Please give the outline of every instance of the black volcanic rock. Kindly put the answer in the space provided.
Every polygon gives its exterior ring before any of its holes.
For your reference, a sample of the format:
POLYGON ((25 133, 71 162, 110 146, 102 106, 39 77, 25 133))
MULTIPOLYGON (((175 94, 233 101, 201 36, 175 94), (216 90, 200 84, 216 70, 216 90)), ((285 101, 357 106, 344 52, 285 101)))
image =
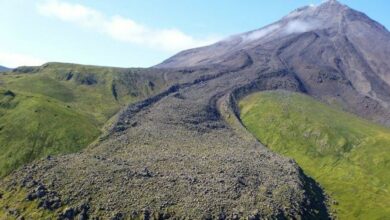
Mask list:
POLYGON ((389 34, 387 30, 364 15, 334 1, 329 1, 317 7, 305 7, 297 10, 275 23, 261 29, 234 36, 210 46, 184 51, 158 65, 154 71, 164 67, 163 80, 168 83, 166 89, 154 96, 128 106, 119 114, 107 133, 99 141, 80 153, 54 157, 49 160, 38 161, 15 172, 0 184, 6 188, 17 188, 19 183, 32 182, 45 185, 47 190, 58 195, 64 207, 77 207, 81 204, 87 204, 89 217, 94 217, 122 219, 130 218, 181 219, 238 219, 242 218, 259 219, 330 219, 322 189, 301 171, 295 162, 271 152, 248 133, 237 118, 237 100, 252 92, 266 90, 282 89, 303 92, 327 102, 336 100, 348 110, 388 125, 389 111, 387 106, 389 102, 388 61, 388 46, 389 34), (373 41, 383 44, 374 49, 368 48, 373 41))

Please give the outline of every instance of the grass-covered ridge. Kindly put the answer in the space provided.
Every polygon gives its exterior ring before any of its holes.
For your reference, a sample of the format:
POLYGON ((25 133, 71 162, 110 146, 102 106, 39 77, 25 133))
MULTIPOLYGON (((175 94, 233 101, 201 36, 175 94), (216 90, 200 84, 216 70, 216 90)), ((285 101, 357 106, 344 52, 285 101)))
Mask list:
POLYGON ((263 143, 274 151, 295 159, 307 174, 311 176, 323 186, 332 199, 336 200, 332 206, 336 211, 337 216, 341 219, 384 219, 390 216, 390 130, 362 119, 356 116, 336 109, 317 101, 310 97, 305 95, 283 91, 269 91, 252 94, 239 102, 241 118, 246 127, 263 143))
POLYGON ((56 63, 51 63, 38 67, 22 67, 0 75, 0 177, 4 176, 13 170, 35 159, 44 157, 48 155, 54 155, 79 151, 93 141, 101 132, 101 127, 124 106, 130 103, 149 96, 157 92, 165 86, 165 82, 156 74, 151 73, 144 69, 127 69, 56 63))

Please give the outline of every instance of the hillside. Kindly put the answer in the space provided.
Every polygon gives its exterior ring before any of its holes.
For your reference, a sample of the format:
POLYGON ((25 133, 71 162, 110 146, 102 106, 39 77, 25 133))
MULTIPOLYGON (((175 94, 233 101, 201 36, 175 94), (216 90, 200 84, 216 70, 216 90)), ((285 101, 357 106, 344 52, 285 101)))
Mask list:
POLYGON ((0 188, 3 198, 0 202, 0 216, 4 218, 20 217, 31 218, 54 218, 65 215, 110 218, 121 216, 128 218, 161 218, 187 216, 191 218, 215 218, 219 216, 233 218, 252 216, 256 218, 264 218, 280 216, 327 219, 328 214, 323 193, 315 182, 303 174, 298 166, 292 161, 272 153, 254 139, 241 139, 220 116, 220 110, 225 109, 224 115, 231 115, 229 100, 219 94, 227 88, 233 88, 239 83, 245 85, 257 76, 244 74, 237 80, 235 72, 219 69, 182 69, 173 71, 166 76, 180 73, 182 77, 178 82, 154 96, 126 107, 117 117, 107 135, 101 138, 92 146, 79 153, 70 154, 38 160, 5 177, 0 183, 0 188))
POLYGON ((101 134, 103 125, 123 107, 125 103, 131 103, 149 96, 162 89, 166 82, 151 70, 110 68, 77 65, 73 64, 50 63, 40 67, 19 67, 11 72, 0 75, 0 89, 1 93, 0 106, 0 149, 2 153, 0 157, 0 176, 4 176, 14 169, 35 159, 47 156, 79 151, 89 144, 101 134))
POLYGON ((90 143, 100 134, 100 125, 98 121, 92 117, 75 110, 63 103, 53 99, 39 95, 16 93, 10 91, 0 90, 0 151, 2 152, 0 158, 0 175, 3 176, 16 168, 37 158, 41 158, 50 155, 56 155, 62 153, 66 153, 77 152, 90 143))
POLYGON ((282 91, 254 93, 240 101, 241 118, 247 129, 251 132, 263 143, 275 152, 295 159, 305 172, 321 184, 334 201, 332 208, 336 210, 337 216, 341 219, 384 219, 390 215, 390 187, 389 183, 390 178, 388 174, 390 153, 388 149, 390 145, 390 130, 377 125, 319 102, 306 95, 282 91))

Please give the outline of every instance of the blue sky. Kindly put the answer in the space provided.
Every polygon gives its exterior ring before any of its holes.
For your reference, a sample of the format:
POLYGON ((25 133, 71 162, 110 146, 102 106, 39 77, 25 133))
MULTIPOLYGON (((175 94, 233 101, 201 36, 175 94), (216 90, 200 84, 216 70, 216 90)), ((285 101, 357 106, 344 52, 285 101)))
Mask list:
MULTIPOLYGON (((279 19, 298 7, 313 4, 319 5, 323 0, 222 0, 110 0, 6 0, 0 0, 0 65, 15 67, 21 65, 39 65, 46 62, 53 61, 110 66, 131 67, 148 67, 158 63, 181 50, 208 44, 231 35, 259 28, 279 19)), ((343 3, 366 14, 390 30, 390 0, 339 0, 343 3)))

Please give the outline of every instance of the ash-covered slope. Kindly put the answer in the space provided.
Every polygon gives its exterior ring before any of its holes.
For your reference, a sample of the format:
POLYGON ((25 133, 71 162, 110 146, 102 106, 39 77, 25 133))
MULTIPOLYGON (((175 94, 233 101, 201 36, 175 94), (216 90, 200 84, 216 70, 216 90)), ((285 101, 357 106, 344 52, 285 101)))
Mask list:
MULTIPOLYGON (((9 215, 48 217, 59 216, 63 219, 97 217, 119 219, 129 218, 158 219, 236 219, 248 217, 252 219, 268 218, 273 219, 329 219, 323 193, 317 184, 303 174, 295 162, 274 154, 252 137, 243 127, 237 117, 236 101, 252 91, 279 89, 306 92, 323 100, 337 102, 351 110, 385 123, 387 111, 388 83, 384 79, 387 75, 376 73, 367 58, 369 52, 361 52, 365 46, 357 41, 366 37, 355 32, 367 26, 359 23, 365 20, 374 31, 386 30, 359 13, 333 1, 329 1, 315 8, 308 7, 295 11, 280 21, 263 29, 230 38, 212 46, 183 52, 158 66, 164 69, 163 80, 176 83, 160 93, 140 102, 130 105, 120 113, 108 132, 83 152, 59 157, 49 157, 16 171, 0 183, 2 196, 0 214, 9 215)), ((375 61, 382 71, 387 68, 386 64, 375 61)))
POLYGON ((285 68, 294 73, 301 82, 307 93, 327 102, 334 103, 353 113, 386 125, 390 125, 390 56, 390 33, 387 29, 365 15, 335 1, 331 0, 319 6, 307 6, 294 11, 279 21, 260 29, 231 37, 210 46, 184 51, 156 66, 162 68, 176 68, 192 66, 201 66, 216 65, 230 67, 241 65, 246 62, 252 62, 256 65, 263 63, 268 63, 276 68, 285 68))

